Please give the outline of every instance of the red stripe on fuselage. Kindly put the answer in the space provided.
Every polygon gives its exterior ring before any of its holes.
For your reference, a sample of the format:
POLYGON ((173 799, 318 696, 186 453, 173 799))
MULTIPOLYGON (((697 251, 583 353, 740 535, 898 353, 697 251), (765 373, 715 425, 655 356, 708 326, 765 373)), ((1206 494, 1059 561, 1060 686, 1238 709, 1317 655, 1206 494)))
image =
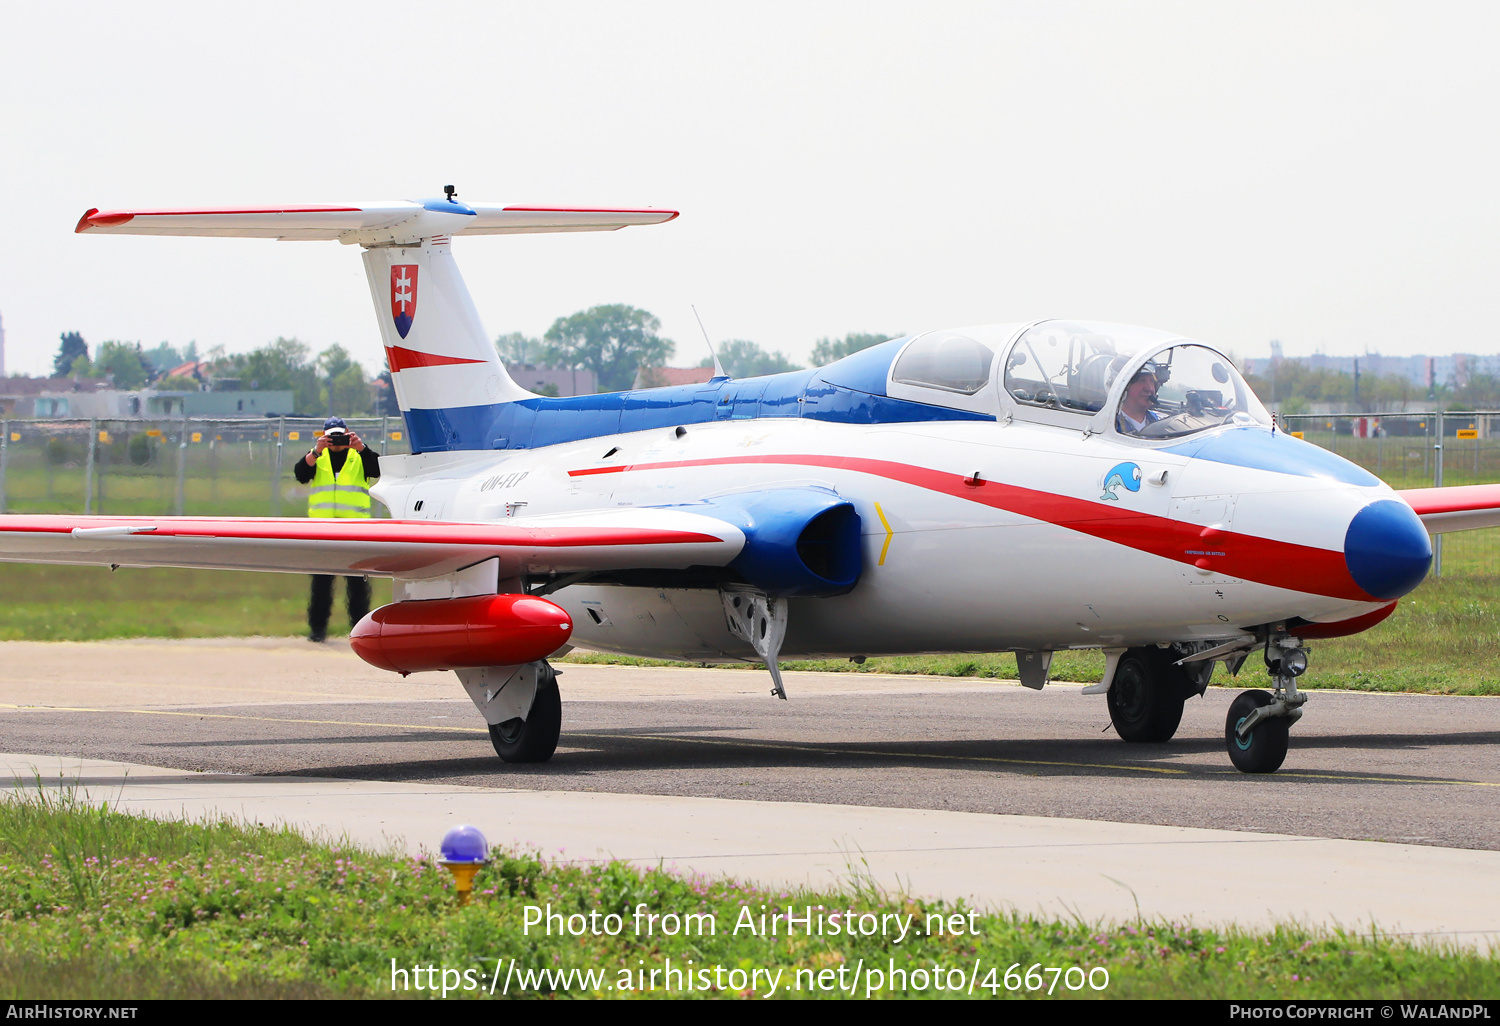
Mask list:
POLYGON ((1219 574, 1301 592, 1357 601, 1377 601, 1353 581, 1342 552, 1225 531, 1211 530, 1201 526, 1077 498, 986 480, 975 486, 960 475, 889 461, 855 457, 790 454, 761 456, 743 456, 582 469, 568 472, 573 478, 598 474, 743 464, 763 464, 811 466, 869 474, 1025 516, 1219 574))
POLYGON ((486 362, 482 360, 447 356, 422 352, 397 346, 387 346, 386 350, 392 373, 416 367, 424 367, 469 364, 478 364, 486 362))

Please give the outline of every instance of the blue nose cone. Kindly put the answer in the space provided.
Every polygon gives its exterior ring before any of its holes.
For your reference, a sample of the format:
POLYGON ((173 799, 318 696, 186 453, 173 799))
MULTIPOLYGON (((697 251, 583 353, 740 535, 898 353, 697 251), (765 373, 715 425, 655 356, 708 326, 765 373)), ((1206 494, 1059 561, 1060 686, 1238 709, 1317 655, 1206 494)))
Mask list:
POLYGON ((1347 567, 1355 582, 1370 595, 1380 599, 1395 599, 1412 590, 1423 580, 1431 564, 1432 553, 1430 537, 1414 511, 1403 502, 1387 499, 1371 503, 1356 514, 1347 530, 1344 548, 1347 567))

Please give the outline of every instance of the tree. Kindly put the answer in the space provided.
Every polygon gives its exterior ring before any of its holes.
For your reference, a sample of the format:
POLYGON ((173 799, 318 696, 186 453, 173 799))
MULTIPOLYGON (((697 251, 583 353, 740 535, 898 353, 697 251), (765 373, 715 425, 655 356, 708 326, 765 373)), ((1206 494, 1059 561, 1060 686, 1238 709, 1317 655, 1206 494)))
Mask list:
POLYGON ((195 341, 180 350, 164 341, 151 349, 142 351, 141 357, 146 366, 149 377, 154 379, 166 374, 185 363, 199 359, 195 341))
POLYGON ((144 387, 148 377, 148 370, 139 343, 129 343, 114 341, 107 341, 100 344, 95 355, 90 376, 110 379, 115 388, 128 390, 144 387))
POLYGON ((841 340, 836 340, 826 337, 819 339, 811 353, 810 361, 813 366, 823 366, 859 351, 890 339, 900 337, 900 333, 895 334, 849 333, 841 340))
POLYGON ((60 337, 61 343, 58 354, 54 359, 54 368, 55 376, 60 377, 66 376, 70 373, 75 362, 79 357, 88 358, 88 346, 80 333, 75 331, 62 333, 60 337))
POLYGON ((503 363, 522 364, 535 364, 543 358, 544 348, 541 340, 529 337, 521 332, 511 332, 497 337, 495 341, 496 352, 503 363))
MULTIPOLYGON (((1268 404, 1275 403, 1283 414, 1292 415, 1306 411, 1313 404, 1354 404, 1354 382, 1352 374, 1327 368, 1311 369, 1299 360, 1284 359, 1275 366, 1274 395, 1271 388, 1272 379, 1268 368, 1264 376, 1257 374, 1246 375, 1246 380, 1256 395, 1268 404)), ((1419 388, 1400 375, 1373 376, 1361 374, 1358 412, 1383 412, 1402 409, 1407 401, 1418 397, 1419 388)))
POLYGON ((329 415, 362 415, 369 413, 371 402, 369 386, 362 368, 358 362, 354 361, 343 347, 335 344, 318 355, 317 364, 323 373, 323 381, 329 415))
MULTIPOLYGON (((781 352, 767 353, 751 340, 732 339, 720 343, 716 349, 722 366, 731 377, 751 377, 802 369, 781 352)), ((713 367, 713 359, 707 357, 698 365, 702 367, 713 367)))
POLYGON ((401 414, 395 393, 392 378, 389 370, 385 369, 375 378, 376 407, 374 413, 379 416, 396 416, 401 414))
POLYGON ((620 391, 631 387, 639 366, 660 366, 675 351, 674 343, 658 336, 659 320, 647 311, 621 304, 597 306, 555 321, 544 336, 546 348, 542 358, 554 367, 592 369, 600 391, 620 391))
POLYGON ((180 351, 164 341, 151 349, 143 351, 142 358, 153 377, 159 377, 181 365, 185 361, 180 351))
POLYGON ((289 390, 293 392, 295 408, 301 413, 321 409, 323 392, 316 367, 308 361, 309 347, 297 340, 278 337, 274 342, 245 354, 235 354, 219 360, 218 367, 227 369, 240 378, 244 387, 262 390, 289 390))

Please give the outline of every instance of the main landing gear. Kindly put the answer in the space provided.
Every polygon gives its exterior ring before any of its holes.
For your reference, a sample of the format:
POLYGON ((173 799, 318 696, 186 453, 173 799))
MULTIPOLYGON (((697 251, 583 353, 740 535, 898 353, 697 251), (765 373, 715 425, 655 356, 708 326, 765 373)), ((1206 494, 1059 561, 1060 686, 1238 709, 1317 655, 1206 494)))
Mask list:
POLYGON ((525 719, 516 717, 488 726, 493 747, 500 758, 507 763, 539 763, 548 761, 554 753, 560 737, 561 715, 560 693, 555 670, 544 659, 538 667, 536 691, 530 710, 525 719))
POLYGON ((458 677, 488 725, 492 744, 500 759, 509 763, 542 763, 552 758, 559 740, 562 714, 557 672, 545 659, 519 666, 496 666, 458 669, 458 677))
POLYGON ((1192 695, 1202 693, 1203 687, 1195 678, 1195 670, 1176 664, 1177 656, 1172 650, 1153 647, 1131 648, 1122 655, 1107 694, 1107 700, 1111 721, 1118 735, 1127 742, 1147 743, 1168 741, 1175 733, 1181 720, 1186 699, 1192 695))
POLYGON ((1239 695, 1232 704, 1226 719, 1225 736, 1230 759, 1236 768, 1247 773, 1271 773, 1281 767, 1288 750, 1290 726, 1302 716, 1307 696, 1296 688, 1296 679, 1307 669, 1307 654, 1298 638, 1284 636, 1270 640, 1265 650, 1265 662, 1274 683, 1274 693, 1251 689, 1239 695))

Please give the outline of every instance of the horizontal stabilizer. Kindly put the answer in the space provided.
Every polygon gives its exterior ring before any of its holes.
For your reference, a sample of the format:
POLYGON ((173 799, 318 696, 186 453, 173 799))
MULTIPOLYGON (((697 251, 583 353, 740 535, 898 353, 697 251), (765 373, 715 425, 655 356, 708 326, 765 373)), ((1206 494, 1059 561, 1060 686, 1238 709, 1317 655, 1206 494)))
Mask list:
POLYGON ((1430 535, 1466 530, 1500 527, 1500 484, 1414 489, 1397 492, 1417 513, 1430 535))
POLYGON ((743 549, 746 537, 740 528, 714 517, 677 510, 614 509, 511 519, 497 524, 371 519, 188 517, 131 517, 17 514, 0 516, 0 561, 144 567, 160 566, 419 578, 446 574, 497 556, 503 577, 539 574, 728 565, 743 549))
POLYGON ((487 204, 470 205, 446 200, 409 201, 402 200, 329 205, 265 206, 184 209, 88 210, 74 229, 79 233, 243 237, 291 240, 331 240, 364 245, 410 242, 425 238, 461 234, 510 234, 616 230, 627 226, 663 223, 678 216, 677 211, 648 209, 574 208, 487 204))

